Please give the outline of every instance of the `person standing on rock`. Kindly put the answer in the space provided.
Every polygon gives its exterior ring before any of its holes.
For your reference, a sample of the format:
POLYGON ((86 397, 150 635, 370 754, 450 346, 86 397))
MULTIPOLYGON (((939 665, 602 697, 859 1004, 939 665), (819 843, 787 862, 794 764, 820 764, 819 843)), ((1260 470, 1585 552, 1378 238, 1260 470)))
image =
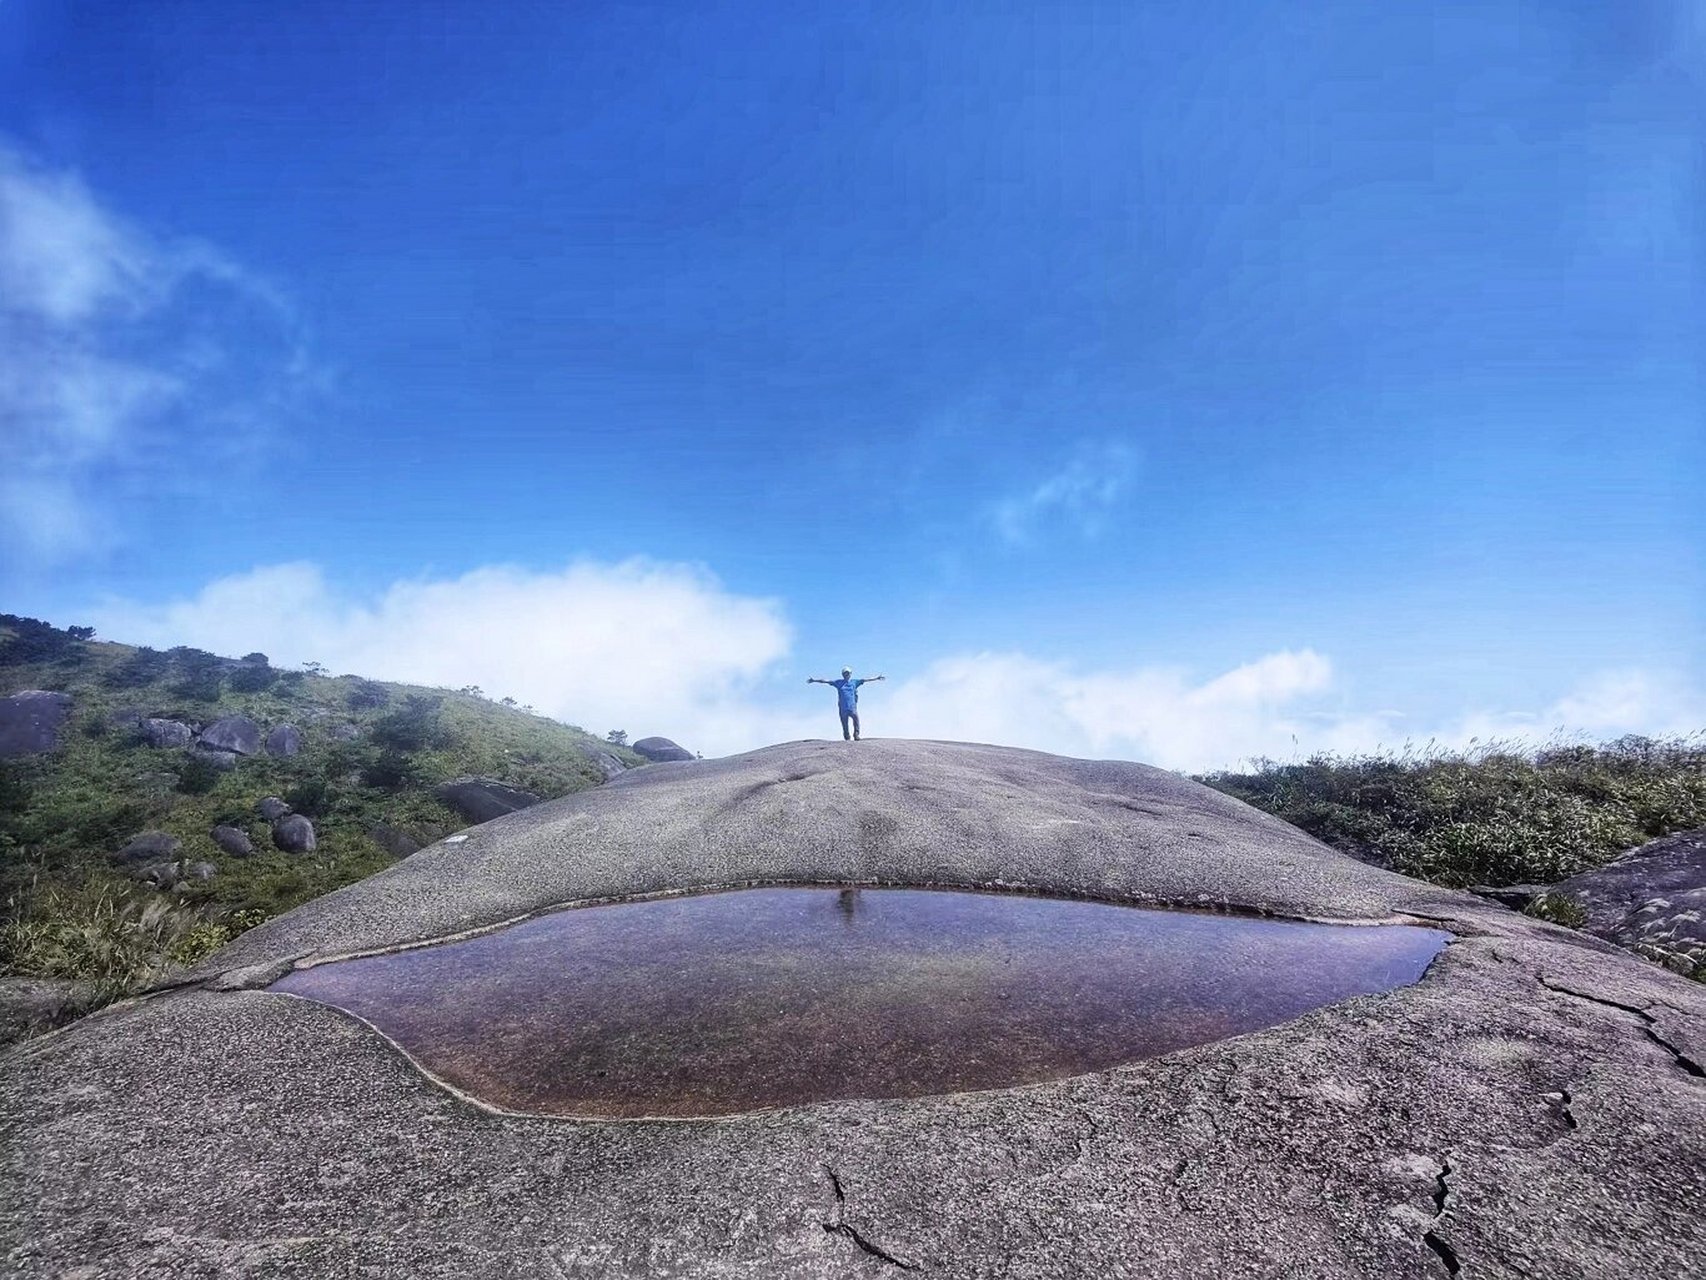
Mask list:
POLYGON ((832 680, 817 678, 808 678, 808 684, 821 683, 836 688, 838 695, 838 707, 844 740, 860 740, 860 722, 858 714, 858 690, 861 685, 886 679, 883 675, 857 679, 853 678, 851 667, 843 667, 840 679, 832 680))

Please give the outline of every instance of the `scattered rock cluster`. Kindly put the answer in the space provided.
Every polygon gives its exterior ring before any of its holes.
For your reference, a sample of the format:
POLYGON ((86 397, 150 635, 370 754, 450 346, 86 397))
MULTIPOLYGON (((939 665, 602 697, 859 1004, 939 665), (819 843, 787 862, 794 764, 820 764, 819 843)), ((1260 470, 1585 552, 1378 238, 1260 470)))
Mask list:
MULTIPOLYGON (((165 831, 142 831, 111 855, 111 859, 138 880, 164 890, 190 879, 208 880, 218 872, 213 862, 180 860, 181 839, 165 831)), ((269 825, 273 847, 283 852, 295 854, 313 852, 318 842, 312 820, 295 812, 280 797, 268 796, 257 804, 257 812, 269 825)), ((227 855, 240 858, 254 855, 256 851, 251 835, 236 826, 222 824, 212 827, 209 838, 227 855)))

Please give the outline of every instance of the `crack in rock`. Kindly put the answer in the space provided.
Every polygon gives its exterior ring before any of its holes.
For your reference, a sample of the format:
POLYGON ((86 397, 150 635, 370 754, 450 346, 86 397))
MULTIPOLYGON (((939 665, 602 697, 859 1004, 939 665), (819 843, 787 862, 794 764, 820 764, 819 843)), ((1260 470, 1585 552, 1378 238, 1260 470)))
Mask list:
POLYGON ((1422 1237, 1422 1241, 1441 1261, 1450 1277, 1458 1277, 1462 1271, 1462 1265, 1455 1250, 1435 1229, 1447 1213, 1451 1190, 1448 1180, 1455 1171, 1447 1154, 1439 1164, 1431 1197, 1435 1208, 1435 1214, 1429 1227, 1422 1237))
POLYGON ((846 1195, 840 1179, 832 1167, 826 1164, 823 1168, 829 1179, 835 1198, 835 1208, 834 1219, 820 1223, 827 1233, 840 1235, 848 1239, 863 1251, 885 1263, 906 1271, 917 1271, 920 1264, 908 1262, 890 1253, 865 1237, 846 1221, 846 1195))
POLYGON ((1557 1091, 1547 1093, 1543 1095, 1549 1104, 1555 1106, 1562 1121, 1569 1130, 1576 1130, 1579 1126, 1572 1109, 1573 1095, 1569 1089, 1560 1087, 1557 1091))
POLYGON ((1538 975, 1537 980, 1542 987, 1550 991, 1631 1014, 1639 1020, 1647 1037, 1670 1054, 1678 1068, 1694 1078, 1706 1078, 1706 1067, 1664 1036, 1658 1028, 1656 1017, 1648 1011, 1648 1007, 1638 1006, 1576 990, 1570 987, 1550 981, 1543 975, 1538 975))

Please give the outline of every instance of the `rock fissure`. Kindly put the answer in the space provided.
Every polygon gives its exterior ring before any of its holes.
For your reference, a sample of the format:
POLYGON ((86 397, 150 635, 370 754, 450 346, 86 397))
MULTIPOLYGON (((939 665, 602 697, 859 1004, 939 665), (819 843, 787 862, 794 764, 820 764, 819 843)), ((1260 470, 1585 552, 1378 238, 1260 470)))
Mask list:
POLYGON ((834 1169, 827 1164, 822 1167, 829 1179, 835 1199, 834 1218, 820 1223, 827 1233, 843 1236, 867 1254, 885 1263, 907 1271, 919 1270, 919 1264, 906 1261, 896 1256, 863 1235, 846 1220, 846 1192, 834 1169))
POLYGON ((1656 1018, 1649 1010, 1651 1006, 1638 1006, 1576 990, 1570 987, 1550 981, 1543 974, 1536 979, 1544 989, 1631 1014, 1641 1022, 1643 1031, 1647 1038, 1670 1054, 1675 1065, 1686 1074, 1695 1078, 1706 1078, 1706 1066, 1668 1038, 1658 1027, 1656 1018))
POLYGON ((1439 1164, 1431 1197, 1436 1211, 1429 1227, 1422 1237, 1423 1242, 1440 1260, 1450 1277, 1460 1276, 1463 1267, 1455 1250, 1436 1230, 1448 1211, 1451 1194, 1449 1179, 1455 1171, 1447 1154, 1439 1164))

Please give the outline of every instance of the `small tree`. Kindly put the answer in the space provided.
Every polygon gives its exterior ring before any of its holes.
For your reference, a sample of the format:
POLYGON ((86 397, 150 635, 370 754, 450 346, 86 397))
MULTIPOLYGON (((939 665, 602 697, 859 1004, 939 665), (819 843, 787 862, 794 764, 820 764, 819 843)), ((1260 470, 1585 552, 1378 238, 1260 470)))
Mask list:
POLYGON ((318 676, 323 676, 326 672, 327 668, 322 664, 316 661, 302 663, 304 671, 311 675, 318 676))
POLYGON ((626 746, 628 737, 626 730, 614 729, 606 733, 606 740, 614 745, 621 746, 626 746))

